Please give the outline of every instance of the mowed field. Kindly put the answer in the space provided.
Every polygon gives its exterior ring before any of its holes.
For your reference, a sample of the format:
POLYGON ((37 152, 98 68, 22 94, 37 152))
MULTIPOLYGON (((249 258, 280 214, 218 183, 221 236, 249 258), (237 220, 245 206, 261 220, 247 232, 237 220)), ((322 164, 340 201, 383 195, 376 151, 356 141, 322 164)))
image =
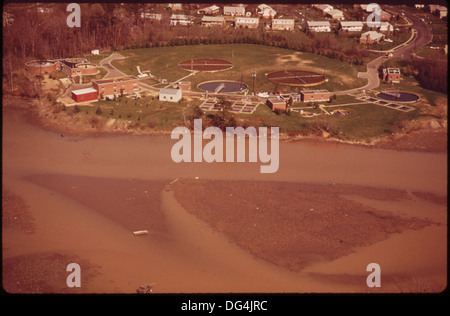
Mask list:
POLYGON ((309 53, 304 53, 286 49, 252 44, 225 44, 221 45, 196 45, 150 48, 126 50, 120 52, 126 59, 113 61, 113 65, 125 73, 134 75, 138 74, 136 66, 140 66, 141 71, 150 71, 155 77, 165 79, 172 83, 190 74, 189 72, 178 67, 179 63, 187 59, 204 58, 214 58, 223 59, 233 63, 233 67, 228 70, 211 73, 207 72, 201 72, 191 76, 187 80, 191 81, 194 90, 200 82, 210 80, 229 80, 242 81, 249 86, 249 90, 253 91, 253 82, 252 73, 256 70, 255 87, 256 92, 280 90, 284 92, 297 91, 302 88, 277 85, 266 79, 266 73, 282 70, 298 70, 311 71, 326 75, 329 81, 315 87, 332 91, 342 90, 359 87, 366 84, 366 80, 357 78, 358 71, 366 71, 360 67, 350 67, 349 63, 309 53))

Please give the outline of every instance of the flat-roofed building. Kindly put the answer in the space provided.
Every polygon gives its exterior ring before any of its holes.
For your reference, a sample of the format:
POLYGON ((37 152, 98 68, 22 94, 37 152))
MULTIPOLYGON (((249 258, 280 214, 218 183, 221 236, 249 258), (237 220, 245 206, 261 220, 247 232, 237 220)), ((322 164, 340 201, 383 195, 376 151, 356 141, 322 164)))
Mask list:
POLYGON ((266 101, 267 105, 270 106, 273 111, 279 110, 284 111, 286 111, 287 107, 287 106, 286 102, 280 97, 278 96, 276 97, 269 97, 266 101))
POLYGON ((72 91, 72 98, 76 103, 85 102, 94 101, 98 100, 98 94, 97 90, 91 87, 88 88, 80 89, 72 91))
POLYGON ((111 78, 107 79, 93 80, 92 83, 93 88, 97 90, 99 95, 104 96, 102 97, 108 96, 126 94, 133 93, 139 91, 140 87, 138 78, 133 76, 125 76, 123 77, 111 78))
POLYGON ((235 27, 238 28, 257 28, 259 25, 259 18, 247 17, 237 17, 235 20, 235 27))
POLYGON ((302 102, 325 102, 330 100, 331 96, 331 92, 327 91, 329 90, 321 89, 323 90, 304 90, 300 92, 302 102))
POLYGON ((329 21, 307 21, 307 27, 309 31, 320 32, 331 32, 331 26, 329 21))
POLYGON ((272 30, 294 30, 295 24, 295 23, 294 19, 283 19, 277 18, 279 19, 273 19, 272 22, 272 30))
POLYGON ((225 18, 222 16, 203 16, 201 21, 201 25, 204 26, 208 27, 215 26, 225 26, 226 22, 225 18))
POLYGON ((160 101, 177 102, 182 99, 182 89, 168 88, 161 88, 159 92, 159 99, 160 101))
POLYGON ((355 32, 362 31, 364 23, 360 21, 341 21, 340 23, 339 21, 340 27, 340 29, 344 31, 355 32))

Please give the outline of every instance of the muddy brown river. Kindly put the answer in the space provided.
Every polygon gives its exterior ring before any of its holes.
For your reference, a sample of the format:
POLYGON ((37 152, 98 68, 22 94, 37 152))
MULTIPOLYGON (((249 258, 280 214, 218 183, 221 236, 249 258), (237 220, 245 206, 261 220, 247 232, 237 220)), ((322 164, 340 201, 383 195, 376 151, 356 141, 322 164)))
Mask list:
MULTIPOLYGON (((299 273, 260 259, 239 247, 209 225, 186 211, 175 198, 169 183, 178 179, 276 181, 322 184, 336 183, 403 190, 407 192, 426 192, 438 196, 447 196, 447 155, 363 148, 349 145, 305 142, 280 143, 280 159, 278 172, 271 174, 260 174, 260 163, 174 163, 170 157, 171 148, 175 141, 163 136, 96 136, 88 137, 61 135, 28 123, 18 111, 5 111, 3 119, 3 186, 24 200, 32 216, 36 230, 31 235, 14 228, 3 228, 3 261, 39 254, 60 254, 87 262, 88 269, 81 265, 82 287, 73 291, 87 293, 135 293, 138 286, 146 282, 154 283, 154 293, 249 293, 372 292, 365 282, 367 276, 366 267, 371 261, 380 264, 382 271, 382 291, 389 292, 415 291, 405 280, 416 278, 417 291, 441 291, 446 286, 447 244, 447 205, 421 199, 376 201, 359 196, 349 196, 353 201, 401 216, 432 220, 435 224, 419 230, 406 230, 366 247, 357 248, 351 254, 329 261, 318 262, 308 266, 299 273), (113 215, 96 203, 96 198, 106 200, 112 181, 135 181, 142 181, 139 196, 123 192, 124 207, 150 209, 157 204, 164 219, 164 228, 158 229, 159 219, 156 215, 148 218, 150 234, 143 236, 133 236, 132 231, 139 228, 129 219, 128 210, 117 209, 113 215), (76 176, 103 180, 91 188, 89 202, 72 193, 79 185, 68 183, 76 176), (158 196, 144 200, 145 196, 156 182, 162 185, 158 196), (50 183, 49 176, 63 180, 58 185, 50 183), (58 190, 62 183, 67 186, 58 190)), ((69 292, 64 279, 59 283, 52 283, 53 289, 69 292)), ((121 192, 116 190, 115 198, 121 198, 121 192)), ((112 209, 116 203, 111 202, 108 208, 112 209)), ((62 270, 61 275, 69 274, 62 270)))

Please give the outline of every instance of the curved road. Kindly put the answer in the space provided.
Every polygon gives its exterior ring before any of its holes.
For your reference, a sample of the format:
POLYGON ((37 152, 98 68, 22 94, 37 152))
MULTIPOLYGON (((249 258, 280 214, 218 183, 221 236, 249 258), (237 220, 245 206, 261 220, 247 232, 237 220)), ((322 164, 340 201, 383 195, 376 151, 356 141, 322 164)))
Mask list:
POLYGON ((433 40, 431 31, 426 23, 416 16, 397 7, 389 7, 389 10, 398 14, 403 14, 411 20, 412 24, 411 28, 416 31, 415 37, 409 44, 401 45, 397 48, 390 51, 380 52, 381 56, 375 59, 367 64, 367 72, 358 74, 359 77, 367 79, 368 83, 364 86, 359 88, 334 92, 337 95, 342 95, 358 93, 362 92, 364 90, 368 90, 376 88, 379 86, 378 68, 382 63, 390 58, 397 57, 399 58, 406 59, 413 57, 413 54, 433 40), (389 58, 384 56, 388 52, 393 54, 389 58))

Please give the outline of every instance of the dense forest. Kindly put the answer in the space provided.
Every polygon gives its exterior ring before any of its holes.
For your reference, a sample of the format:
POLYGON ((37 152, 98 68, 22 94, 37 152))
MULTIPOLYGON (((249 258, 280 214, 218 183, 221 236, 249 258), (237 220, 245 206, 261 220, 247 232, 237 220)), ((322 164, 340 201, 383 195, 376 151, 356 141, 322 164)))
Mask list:
MULTIPOLYGON (((365 57, 369 56, 369 51, 360 45, 348 46, 348 41, 341 41, 339 37, 348 35, 337 32, 319 36, 304 31, 286 32, 271 32, 262 27, 255 29, 236 29, 232 27, 221 28, 219 33, 216 28, 205 28, 198 24, 187 26, 171 26, 169 22, 170 12, 165 3, 155 4, 127 3, 125 6, 118 3, 81 3, 81 27, 68 27, 66 20, 70 13, 66 11, 67 4, 59 3, 49 5, 43 9, 37 3, 25 4, 10 4, 4 5, 3 28, 3 80, 12 81, 13 69, 21 67, 25 61, 33 59, 48 59, 81 56, 89 53, 92 49, 115 50, 144 47, 209 44, 242 43, 251 43, 281 47, 306 52, 310 52, 362 65, 365 57), (160 13, 164 17, 159 21, 141 18, 147 13, 160 13), (14 18, 5 20, 5 11, 14 18)), ((428 88, 442 92, 447 92, 447 68, 430 61, 417 66, 418 80, 428 88)), ((199 4, 187 5, 184 13, 193 14, 198 10, 199 4)))

